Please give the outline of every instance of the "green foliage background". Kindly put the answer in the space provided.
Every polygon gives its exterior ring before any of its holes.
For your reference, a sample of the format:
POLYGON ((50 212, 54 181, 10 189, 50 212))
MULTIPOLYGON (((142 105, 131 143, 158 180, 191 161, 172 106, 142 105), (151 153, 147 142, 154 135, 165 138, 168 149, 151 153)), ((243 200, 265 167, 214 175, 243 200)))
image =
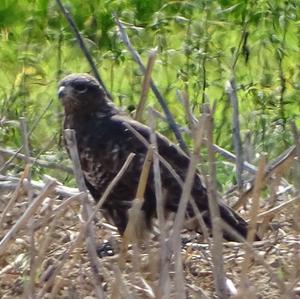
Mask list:
MULTIPOLYGON (((272 158, 286 148, 291 141, 288 119, 295 119, 299 125, 300 67, 300 0, 286 1, 233 1, 227 0, 217 1, 201 0, 179 1, 155 0, 85 0, 62 1, 71 12, 107 86, 113 96, 116 103, 125 109, 139 101, 142 76, 120 39, 112 18, 112 13, 116 13, 126 24, 131 41, 146 63, 149 51, 153 47, 158 47, 158 56, 153 73, 153 77, 166 99, 179 124, 186 125, 183 109, 176 96, 176 90, 187 90, 195 115, 199 116, 200 106, 205 101, 216 101, 217 107, 215 118, 215 140, 221 146, 232 151, 231 118, 232 111, 225 90, 226 82, 232 77, 233 69, 237 84, 241 116, 241 135, 254 152, 267 151, 272 158)), ((17 148, 22 144, 19 130, 13 121, 24 115, 31 129, 39 118, 41 119, 29 138, 33 155, 43 154, 49 159, 62 160, 64 151, 58 147, 62 109, 56 97, 56 89, 59 79, 66 74, 73 72, 90 72, 90 68, 65 20, 59 11, 54 0, 1 0, 0 5, 0 111, 1 118, 0 139, 1 146, 17 148)), ((159 130, 171 137, 166 124, 160 122, 159 130)), ((148 104, 160 109, 152 93, 148 104)), ((221 172, 221 180, 226 180, 227 172, 221 172)), ((250 161, 256 161, 253 154, 250 161)))

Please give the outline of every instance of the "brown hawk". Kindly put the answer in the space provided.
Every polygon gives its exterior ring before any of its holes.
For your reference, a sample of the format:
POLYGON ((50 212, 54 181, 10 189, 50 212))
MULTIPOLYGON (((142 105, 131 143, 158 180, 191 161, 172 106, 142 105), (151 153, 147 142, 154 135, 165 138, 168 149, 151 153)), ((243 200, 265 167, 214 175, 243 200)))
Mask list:
MULTIPOLYGON (((76 134, 79 156, 87 187, 95 200, 99 200, 105 189, 121 168, 130 153, 136 154, 125 174, 110 194, 102 208, 106 210, 119 230, 120 234, 124 233, 128 220, 127 213, 131 203, 135 196, 140 174, 147 150, 146 146, 123 124, 128 123, 145 138, 149 141, 150 135, 150 128, 140 123, 121 115, 119 111, 107 97, 98 82, 91 76, 87 74, 71 74, 63 79, 59 85, 58 95, 64 107, 65 112, 64 129, 74 129, 76 134)), ((165 137, 156 132, 159 153, 170 164, 180 177, 184 180, 189 164, 189 158, 165 137)), ((162 185, 164 192, 164 207, 165 211, 177 212, 182 189, 168 169, 160 165, 162 185)), ((223 202, 219 202, 220 213, 223 220, 244 237, 247 235, 247 223, 235 212, 223 202)), ((154 188, 153 172, 150 173, 144 197, 144 203, 142 208, 145 214, 145 220, 150 228, 152 218, 156 216, 156 200, 154 188)), ((196 173, 191 193, 200 211, 206 213, 205 220, 210 227, 208 200, 206 188, 201 183, 200 175, 196 173)), ((192 208, 188 203, 186 216, 194 216, 192 208)), ((223 234, 228 239, 233 239, 229 234, 223 234)))

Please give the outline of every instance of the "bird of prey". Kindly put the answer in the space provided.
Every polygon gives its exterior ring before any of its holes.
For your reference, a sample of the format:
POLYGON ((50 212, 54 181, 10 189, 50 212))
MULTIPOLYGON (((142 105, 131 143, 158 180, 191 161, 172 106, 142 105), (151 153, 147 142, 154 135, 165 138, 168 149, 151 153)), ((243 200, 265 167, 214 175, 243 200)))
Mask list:
MULTIPOLYGON (((123 115, 119 111, 108 98, 96 79, 87 74, 72 74, 65 77, 59 84, 58 95, 63 105, 65 114, 64 119, 64 129, 71 129, 75 130, 81 166, 84 174, 86 185, 94 199, 98 201, 106 188, 121 168, 130 153, 134 152, 135 156, 126 172, 112 191, 102 207, 113 221, 121 235, 124 233, 128 220, 128 210, 136 194, 139 178, 147 151, 147 148, 125 124, 128 124, 149 141, 151 132, 150 128, 123 115)), ((156 133, 159 154, 170 164, 184 182, 189 163, 189 157, 182 152, 178 147, 161 134, 156 133)), ((178 182, 165 166, 160 165, 161 179, 164 197, 164 212, 176 212, 178 207, 182 189, 178 182)), ((199 210, 205 214, 204 220, 210 226, 208 198, 207 191, 201 181, 200 174, 196 172, 191 193, 199 210)), ((146 187, 142 209, 145 216, 145 221, 150 229, 151 221, 156 215, 156 199, 154 187, 154 175, 151 171, 146 187)), ((247 237, 247 223, 234 211, 224 203, 220 201, 219 206, 222 219, 242 236, 247 237)), ((192 217, 196 214, 189 203, 186 212, 187 217, 192 217)), ((235 239, 229 234, 224 234, 225 239, 235 239)))

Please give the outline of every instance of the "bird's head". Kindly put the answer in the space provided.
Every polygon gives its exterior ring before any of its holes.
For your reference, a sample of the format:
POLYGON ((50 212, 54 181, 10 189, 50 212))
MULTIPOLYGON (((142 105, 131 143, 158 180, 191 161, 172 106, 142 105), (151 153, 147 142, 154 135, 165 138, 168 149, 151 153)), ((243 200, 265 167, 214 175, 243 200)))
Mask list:
POLYGON ((105 112, 109 106, 109 101, 106 96, 102 88, 98 82, 95 78, 87 74, 71 74, 62 79, 59 84, 58 91, 58 96, 62 103, 64 107, 66 113, 70 114, 74 114, 78 113, 83 114, 87 114, 91 112, 105 112))

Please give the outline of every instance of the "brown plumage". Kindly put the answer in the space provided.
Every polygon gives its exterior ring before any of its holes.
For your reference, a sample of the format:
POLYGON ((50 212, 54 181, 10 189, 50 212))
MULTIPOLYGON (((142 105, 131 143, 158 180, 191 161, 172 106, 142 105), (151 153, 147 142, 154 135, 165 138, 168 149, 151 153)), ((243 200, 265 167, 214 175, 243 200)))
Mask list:
MULTIPOLYGON (((65 112, 64 129, 75 129, 81 165, 84 174, 87 187, 97 202, 109 183, 116 175, 131 152, 136 154, 130 166, 110 195, 103 206, 113 220, 122 235, 128 222, 127 212, 136 193, 139 177, 147 149, 123 123, 128 123, 145 138, 149 141, 150 129, 146 126, 121 115, 118 110, 106 96, 99 84, 94 78, 86 74, 73 74, 64 78, 59 85, 58 95, 62 102, 65 112)), ((160 155, 166 159, 180 176, 184 180, 190 159, 165 137, 157 133, 158 148, 160 155)), ((173 176, 165 167, 161 165, 161 174, 165 205, 165 211, 176 212, 182 189, 173 176)), ((247 233, 247 225, 245 221, 223 202, 219 203, 221 218, 245 238, 247 233)), ((200 175, 196 173, 191 193, 200 211, 205 213, 205 220, 209 226, 208 199, 206 188, 201 183, 200 175)), ((146 222, 150 228, 152 218, 156 216, 156 208, 153 176, 151 172, 146 189, 143 208, 146 222)), ((193 216, 192 208, 188 204, 186 215, 193 216)), ((231 239, 231 235, 223 234, 227 239, 231 239)))

